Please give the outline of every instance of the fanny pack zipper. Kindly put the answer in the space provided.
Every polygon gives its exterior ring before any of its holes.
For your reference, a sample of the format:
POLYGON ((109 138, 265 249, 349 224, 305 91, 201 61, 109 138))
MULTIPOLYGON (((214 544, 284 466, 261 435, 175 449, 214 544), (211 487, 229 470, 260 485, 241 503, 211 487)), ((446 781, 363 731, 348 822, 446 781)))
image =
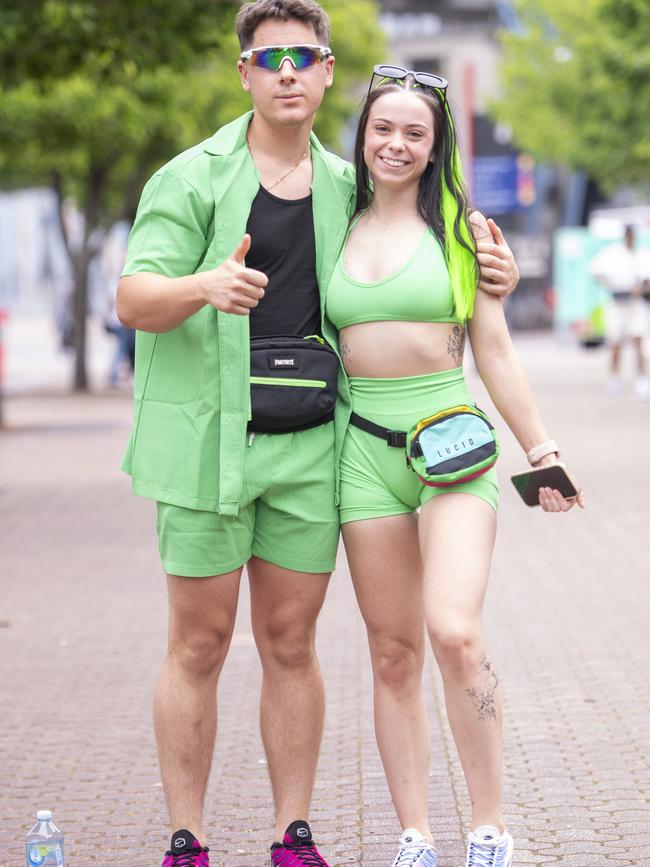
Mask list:
POLYGON ((290 386, 295 387, 326 388, 326 382, 321 380, 315 380, 280 377, 268 377, 250 376, 250 383, 256 385, 290 386))

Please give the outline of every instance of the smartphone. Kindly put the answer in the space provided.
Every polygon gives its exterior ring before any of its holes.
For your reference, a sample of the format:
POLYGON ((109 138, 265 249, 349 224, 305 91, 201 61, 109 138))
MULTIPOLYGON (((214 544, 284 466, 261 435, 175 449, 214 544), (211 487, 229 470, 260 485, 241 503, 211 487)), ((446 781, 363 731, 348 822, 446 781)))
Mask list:
POLYGON ((570 474, 563 463, 557 463, 532 469, 511 476, 511 480, 524 501, 529 506, 539 506, 539 488, 548 487, 558 490, 567 499, 575 498, 580 492, 580 487, 575 479, 570 474))

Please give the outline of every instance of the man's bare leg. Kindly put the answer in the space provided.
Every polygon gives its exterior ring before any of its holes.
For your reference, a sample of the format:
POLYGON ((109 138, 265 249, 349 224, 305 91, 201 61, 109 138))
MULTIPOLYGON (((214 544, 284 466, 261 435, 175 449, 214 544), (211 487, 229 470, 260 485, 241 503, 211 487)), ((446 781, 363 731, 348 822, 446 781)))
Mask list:
POLYGON ((187 578, 168 575, 169 615, 168 651, 156 688, 154 708, 154 719, 162 781, 169 813, 172 832, 183 828, 192 832, 202 845, 206 845, 203 824, 203 807, 215 740, 217 723, 216 686, 230 643, 236 615, 241 568, 232 572, 208 578, 187 578))
POLYGON ((323 604, 330 573, 314 574, 297 572, 279 567, 254 557, 248 564, 251 598, 251 615, 253 630, 263 669, 260 718, 263 743, 265 747, 276 813, 275 839, 281 841, 286 827, 297 818, 307 820, 323 728, 324 708, 324 688, 315 650, 316 620, 323 604))

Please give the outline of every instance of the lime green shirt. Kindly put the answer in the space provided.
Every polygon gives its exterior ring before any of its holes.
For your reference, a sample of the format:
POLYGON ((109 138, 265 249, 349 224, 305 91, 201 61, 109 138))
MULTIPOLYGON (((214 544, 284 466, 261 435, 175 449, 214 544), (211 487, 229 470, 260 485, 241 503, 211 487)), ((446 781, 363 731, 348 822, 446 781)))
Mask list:
MULTIPOLYGON (((183 507, 237 515, 242 491, 242 473, 250 399, 249 318, 220 312, 208 304, 175 329, 164 333, 137 332, 133 428, 122 466, 131 476, 134 493, 183 507)), ((254 197, 259 190, 259 177, 246 143, 246 132, 252 115, 252 111, 218 130, 214 136, 174 158, 153 175, 144 188, 131 235, 123 275, 152 272, 175 278, 215 268, 231 254, 243 237, 254 197)), ((312 133, 312 188, 317 277, 321 293, 322 336, 337 349, 336 331, 324 315, 324 293, 344 239, 354 203, 354 172, 350 165, 324 149, 312 133)), ((346 380, 341 368, 339 376, 339 403, 335 417, 337 466, 350 408, 346 380)))

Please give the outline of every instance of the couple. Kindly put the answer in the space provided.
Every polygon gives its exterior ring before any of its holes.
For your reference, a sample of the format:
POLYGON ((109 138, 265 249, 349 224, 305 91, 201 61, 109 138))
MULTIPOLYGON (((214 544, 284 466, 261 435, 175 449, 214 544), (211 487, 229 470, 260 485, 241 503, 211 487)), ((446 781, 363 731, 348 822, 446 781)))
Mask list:
MULTIPOLYGON (((137 494, 157 500, 159 546, 167 578, 170 610, 168 652, 156 689, 154 718, 161 772, 173 833, 163 867, 202 867, 209 864, 202 810, 217 727, 216 688, 232 635, 242 568, 248 566, 254 636, 262 664, 261 725, 277 816, 270 862, 281 867, 328 867, 311 837, 308 814, 323 725, 324 693, 315 650, 315 628, 336 556, 340 520, 357 597, 367 627, 373 665, 377 740, 402 833, 394 866, 431 867, 437 861, 427 808, 429 734, 421 690, 425 626, 443 676, 448 712, 473 803, 467 865, 510 864, 513 844, 500 815, 501 715, 497 674, 485 651, 480 617, 495 532, 497 488, 494 470, 450 489, 427 487, 405 465, 403 448, 392 448, 375 434, 386 428, 405 430, 415 421, 454 404, 471 402, 461 368, 467 330, 479 370, 499 410, 532 460, 543 463, 557 460, 507 336, 500 297, 516 284, 516 266, 498 228, 476 213, 469 222, 444 80, 391 67, 378 68, 361 115, 353 168, 323 149, 311 132, 314 115, 334 77, 327 16, 315 0, 255 0, 242 6, 235 24, 243 51, 238 66, 242 87, 251 94, 253 110, 171 161, 149 180, 142 197, 117 295, 120 320, 138 329, 134 427, 124 463, 137 494), (252 433, 249 426, 251 341, 275 335, 317 336, 340 353, 337 410, 333 421, 285 433, 252 433), (350 411, 377 426, 374 433, 349 423, 350 411)), ((572 504, 546 489, 541 504, 548 511, 566 511, 572 504)))

